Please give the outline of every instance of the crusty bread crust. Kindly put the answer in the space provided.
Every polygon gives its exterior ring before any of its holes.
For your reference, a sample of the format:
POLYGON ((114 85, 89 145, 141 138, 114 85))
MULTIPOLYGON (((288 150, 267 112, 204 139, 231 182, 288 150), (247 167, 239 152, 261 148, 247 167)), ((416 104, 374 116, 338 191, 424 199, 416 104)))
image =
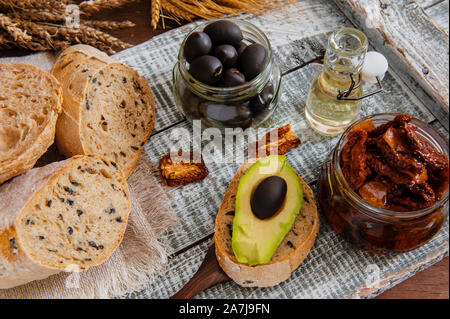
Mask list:
MULTIPOLYGON (((94 148, 85 137, 90 135, 83 120, 82 112, 86 107, 88 93, 96 78, 101 76, 108 68, 115 66, 120 66, 135 77, 139 79, 141 85, 143 86, 142 91, 148 98, 149 103, 148 106, 151 119, 145 129, 142 140, 137 142, 141 143, 135 146, 137 149, 132 156, 127 157, 126 167, 122 164, 122 170, 127 179, 132 171, 143 149, 143 143, 149 138, 154 127, 155 119, 155 107, 151 89, 146 79, 138 74, 134 69, 114 61, 104 53, 92 47, 85 45, 75 45, 63 51, 58 58, 51 72, 61 82, 63 89, 63 111, 56 125, 56 144, 61 153, 68 157, 80 154, 86 155, 91 154, 101 154, 101 152, 91 150, 94 148)), ((111 143, 110 139, 103 141, 106 144, 111 143)), ((111 108, 110 113, 115 111, 111 108)), ((109 157, 114 160, 110 155, 109 157)))
POLYGON ((44 267, 36 263, 20 250, 16 242, 17 235, 16 230, 15 223, 22 209, 34 194, 47 184, 50 178, 62 167, 67 164, 68 160, 59 162, 55 162, 41 168, 31 170, 0 187, 0 289, 6 289, 26 283, 30 281, 43 279, 59 272, 59 270, 44 267), (17 247, 14 255, 14 244, 17 247))
MULTIPOLYGON (((24 208, 30 203, 38 199, 47 186, 56 183, 60 175, 64 174, 67 169, 81 165, 85 156, 76 156, 60 162, 55 162, 43 167, 33 169, 22 175, 1 186, 0 187, 0 289, 7 289, 27 283, 31 281, 44 279, 65 269, 57 264, 53 265, 44 265, 41 261, 37 260, 27 253, 24 245, 30 243, 21 243, 20 232, 20 221, 24 212, 24 208)), ((118 167, 121 180, 120 184, 128 198, 127 210, 123 219, 123 229, 118 235, 117 240, 114 245, 109 248, 107 254, 102 258, 87 266, 73 263, 74 268, 66 270, 76 271, 88 269, 90 267, 103 263, 113 252, 119 245, 123 238, 131 206, 129 199, 129 194, 128 187, 122 173, 118 167)), ((105 160, 95 155, 94 159, 101 160, 105 160)))
POLYGON ((216 218, 215 231, 214 239, 216 244, 216 254, 219 264, 228 276, 241 286, 250 287, 265 287, 275 285, 287 279, 294 270, 298 267, 308 254, 313 245, 319 229, 320 224, 315 199, 312 191, 306 183, 298 175, 303 187, 303 194, 304 198, 301 210, 295 221, 291 230, 285 237, 269 263, 251 267, 245 264, 239 263, 236 259, 232 251, 231 244, 231 237, 232 221, 234 217, 235 197, 240 179, 248 168, 257 160, 251 159, 242 165, 232 180, 227 190, 216 218))
MULTIPOLYGON (((23 130, 21 133, 21 140, 26 143, 24 151, 18 154, 15 151, 15 147, 20 147, 20 142, 13 147, 0 152, 0 184, 31 169, 39 158, 44 154, 54 141, 55 135, 55 128, 58 116, 60 114, 62 105, 62 89, 60 84, 53 75, 38 68, 32 65, 23 63, 14 65, 0 65, 0 74, 3 72, 20 72, 19 76, 23 76, 23 73, 31 74, 35 74, 36 80, 36 85, 41 92, 47 92, 48 95, 47 100, 49 104, 46 119, 39 125, 45 125, 39 133, 31 141, 27 135, 35 129, 29 126, 32 118, 43 116, 37 113, 41 111, 41 106, 33 105, 35 112, 26 114, 22 112, 22 108, 20 103, 26 101, 31 104, 35 103, 32 96, 23 99, 16 105, 0 105, 0 112, 6 112, 10 111, 17 113, 16 117, 28 122, 22 123, 16 123, 17 127, 23 130), (22 129, 22 125, 27 128, 28 132, 22 129), (47 87, 40 87, 45 83, 47 87)), ((2 129, 6 130, 11 129, 5 119, 5 123, 0 123, 0 137, 4 139, 9 137, 2 134, 9 134, 2 129)), ((18 83, 22 80, 18 80, 17 86, 26 87, 30 83, 18 83)), ((5 90, 4 94, 10 94, 15 92, 7 92, 2 83, 0 88, 5 90)), ((0 113, 0 120, 2 118, 0 113)))

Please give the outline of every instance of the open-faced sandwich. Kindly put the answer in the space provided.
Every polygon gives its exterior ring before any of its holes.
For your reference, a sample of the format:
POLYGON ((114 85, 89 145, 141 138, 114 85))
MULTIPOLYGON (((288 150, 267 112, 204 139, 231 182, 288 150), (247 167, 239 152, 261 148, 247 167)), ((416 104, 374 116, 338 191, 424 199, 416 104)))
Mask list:
POLYGON ((216 255, 220 266, 228 276, 241 286, 253 286, 262 287, 275 285, 287 279, 306 257, 314 243, 319 227, 319 221, 316 205, 312 191, 289 164, 285 156, 277 155, 272 155, 259 159, 251 159, 242 165, 232 180, 225 195, 216 219, 215 234, 216 255))

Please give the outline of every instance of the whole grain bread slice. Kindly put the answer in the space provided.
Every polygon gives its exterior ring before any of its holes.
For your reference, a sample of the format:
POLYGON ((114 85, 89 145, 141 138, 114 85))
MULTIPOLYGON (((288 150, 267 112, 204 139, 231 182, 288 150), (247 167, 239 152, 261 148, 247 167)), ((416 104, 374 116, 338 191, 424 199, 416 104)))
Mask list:
POLYGON ((130 201, 127 183, 119 167, 113 162, 98 156, 76 156, 67 160, 50 164, 40 168, 35 168, 0 186, 0 289, 10 288, 32 281, 46 278, 63 270, 70 271, 81 271, 103 263, 119 245, 123 238, 130 210, 130 201))
POLYGON ((251 159, 242 165, 237 172, 231 182, 225 194, 216 219, 214 241, 215 239, 216 254, 219 264, 226 274, 238 284, 245 287, 265 287, 275 285, 287 279, 294 270, 298 267, 308 254, 313 245, 319 229, 319 219, 316 204, 313 193, 309 186, 297 175, 301 182, 303 187, 303 202, 302 207, 290 231, 285 237, 273 256, 269 263, 251 267, 245 264, 239 263, 235 257, 231 245, 236 193, 240 179, 248 168, 257 160, 251 159))
POLYGON ((95 48, 84 45, 76 45, 67 49, 60 54, 51 72, 62 83, 64 100, 62 114, 58 120, 56 130, 56 140, 58 148, 64 155, 68 157, 78 154, 99 154, 113 160, 120 165, 126 177, 130 175, 147 140, 153 130, 155 119, 155 109, 153 97, 148 81, 133 69, 125 65, 114 61, 105 54, 95 48))
POLYGON ((62 89, 60 83, 49 73, 29 64, 0 64, 0 184, 31 169, 39 158, 43 155, 54 141, 57 117, 61 111, 62 97, 62 89))

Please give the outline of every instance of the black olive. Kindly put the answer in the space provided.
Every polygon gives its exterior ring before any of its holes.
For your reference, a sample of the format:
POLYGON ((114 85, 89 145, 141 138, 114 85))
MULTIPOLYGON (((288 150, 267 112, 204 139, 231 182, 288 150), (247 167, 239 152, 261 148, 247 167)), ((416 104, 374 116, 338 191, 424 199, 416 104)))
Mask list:
POLYGON ((246 82, 245 77, 240 71, 235 68, 228 68, 230 69, 226 69, 223 73, 222 79, 217 83, 217 86, 222 87, 232 87, 244 84, 246 82))
POLYGON ((251 117, 251 112, 247 105, 240 105, 236 107, 236 110, 238 117, 239 120, 246 120, 251 117))
POLYGON ((221 61, 224 67, 230 67, 234 66, 238 58, 238 54, 235 48, 231 45, 226 44, 224 45, 220 45, 216 47, 214 51, 214 55, 221 61))
POLYGON ((202 106, 202 111, 203 115, 209 119, 220 122, 227 122, 237 118, 238 114, 237 115, 236 107, 220 104, 207 104, 203 105, 202 106))
POLYGON ((236 45, 243 40, 243 36, 239 26, 232 22, 225 20, 219 20, 211 23, 205 27, 204 32, 209 35, 214 46, 223 44, 227 44, 236 45))
POLYGON ((253 97, 249 102, 249 107, 254 115, 257 116, 261 114, 266 112, 269 108, 271 102, 272 102, 274 95, 274 88, 272 84, 267 84, 264 88, 261 93, 253 97))
POLYGON ((236 49, 239 56, 240 56, 247 46, 247 45, 244 41, 240 41, 242 42, 239 42, 239 44, 235 46, 236 49))
POLYGON ((196 119, 200 118, 199 107, 203 100, 198 96, 190 91, 188 88, 184 88, 182 91, 180 98, 182 102, 181 104, 184 112, 191 117, 196 119))
POLYGON ((287 189, 287 185, 286 181, 282 178, 278 176, 270 176, 262 181, 256 188, 251 198, 251 208, 253 213, 257 218, 262 219, 266 219, 271 217, 275 215, 281 207, 283 203, 286 196, 287 189))
POLYGON ((255 43, 246 47, 240 56, 238 62, 239 68, 243 73, 248 81, 252 80, 255 77, 262 72, 265 66, 267 59, 267 53, 265 48, 261 44, 255 43))
POLYGON ((201 110, 203 114, 207 119, 219 122, 226 126, 233 127, 238 127, 247 128, 251 123, 251 113, 246 105, 233 106, 220 104, 210 104, 208 105, 202 105, 201 110))
POLYGON ((212 49, 212 43, 210 37, 206 33, 202 32, 194 32, 187 38, 184 47, 183 51, 185 59, 190 63, 198 57, 209 54, 212 49))
POLYGON ((223 70, 223 66, 219 59, 213 56, 208 55, 204 55, 196 59, 190 64, 189 73, 197 80, 206 84, 212 85, 217 82, 221 78, 223 70))

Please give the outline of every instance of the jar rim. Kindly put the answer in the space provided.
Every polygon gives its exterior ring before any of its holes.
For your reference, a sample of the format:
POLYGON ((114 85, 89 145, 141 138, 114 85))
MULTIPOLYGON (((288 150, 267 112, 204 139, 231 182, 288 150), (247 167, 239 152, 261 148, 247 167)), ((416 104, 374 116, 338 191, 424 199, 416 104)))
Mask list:
POLYGON ((367 37, 364 33, 357 29, 349 27, 344 27, 334 31, 328 39, 328 45, 334 50, 338 52, 342 55, 349 56, 358 55, 362 54, 366 52, 368 48, 368 41, 367 37), (352 33, 358 37, 362 44, 357 49, 350 51, 340 48, 337 44, 335 40, 338 35, 344 33, 352 33))
POLYGON ((236 90, 243 90, 241 91, 249 90, 260 83, 266 78, 272 64, 273 51, 269 40, 265 33, 260 28, 249 22, 240 19, 230 18, 221 18, 215 20, 203 22, 195 27, 186 35, 181 44, 178 55, 178 62, 177 64, 180 69, 182 75, 190 85, 194 85, 203 90, 207 90, 212 94, 224 94, 236 92, 236 90), (241 85, 230 87, 218 87, 206 84, 195 79, 188 71, 185 64, 184 51, 184 46, 187 39, 192 33, 201 31, 209 24, 222 20, 226 20, 244 26, 249 27, 252 31, 263 43, 260 43, 267 49, 268 55, 263 71, 258 74, 255 78, 241 85))
MULTIPOLYGON (((407 211, 396 211, 374 206, 365 200, 349 186, 343 174, 339 161, 340 151, 343 146, 343 143, 345 139, 355 126, 365 121, 376 119, 384 118, 388 121, 394 119, 396 115, 401 115, 401 113, 380 113, 373 115, 367 116, 356 121, 347 128, 340 138, 333 152, 333 161, 339 181, 345 188, 355 204, 363 208, 362 213, 368 213, 373 215, 373 217, 377 217, 383 216, 401 218, 415 218, 425 215, 442 207, 448 202, 449 196, 449 188, 445 193, 441 198, 441 199, 430 206, 419 210, 407 211)), ((417 128, 419 133, 427 133, 428 137, 432 138, 434 143, 438 145, 440 149, 444 151, 447 156, 449 155, 449 142, 433 127, 427 123, 413 117, 411 123, 417 128)), ((432 148, 436 148, 434 144, 432 148)))

